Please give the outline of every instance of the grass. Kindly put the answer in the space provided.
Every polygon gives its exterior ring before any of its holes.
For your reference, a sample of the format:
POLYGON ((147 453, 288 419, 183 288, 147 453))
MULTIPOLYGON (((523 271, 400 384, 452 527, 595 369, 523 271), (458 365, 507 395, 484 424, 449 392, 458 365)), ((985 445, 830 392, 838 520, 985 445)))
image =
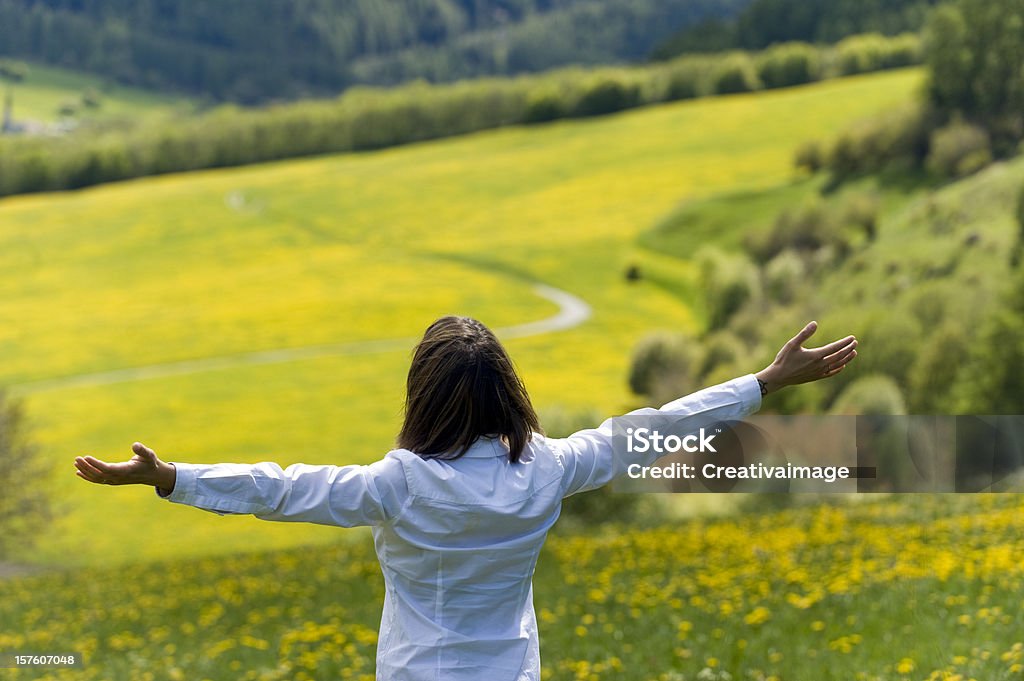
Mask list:
MULTIPOLYGON (((13 116, 16 121, 30 121, 53 123, 60 119, 60 108, 66 104, 71 104, 79 110, 78 117, 82 119, 97 122, 124 121, 157 116, 166 117, 183 110, 191 110, 195 105, 183 97, 177 97, 140 89, 120 86, 90 74, 32 63, 27 65, 28 69, 25 79, 13 86, 14 103, 13 116), (81 106, 83 93, 92 91, 99 96, 100 105, 94 109, 81 106)), ((1 93, 7 88, 0 88, 1 93)))
MULTIPOLYGON (((827 505, 724 520, 698 520, 652 529, 613 526, 583 535, 554 534, 546 543, 534 579, 545 681, 729 681, 904 681, 927 679, 1020 680, 1024 662, 1024 611, 1018 606, 1024 596, 1024 536, 1020 531, 1021 495, 977 495, 923 495, 837 507, 827 505)), ((108 679, 232 679, 262 681, 338 678, 371 681, 384 585, 369 538, 331 547, 176 561, 145 566, 75 570, 0 583, 0 650, 61 649, 84 654, 84 668, 60 672, 0 671, 0 678, 42 681, 108 679)))
MULTIPOLYGON (((636 405, 625 384, 628 357, 637 339, 655 327, 696 331, 700 322, 687 302, 661 287, 626 282, 622 273, 640 251, 636 238, 681 201, 783 185, 792 181, 791 151, 808 137, 828 137, 852 121, 910 98, 922 76, 912 70, 826 82, 803 88, 674 104, 597 119, 498 131, 378 152, 143 180, 67 194, 9 198, 0 203, 0 317, 19 321, 0 328, 0 383, 23 385, 45 379, 191 358, 348 340, 415 337, 437 315, 458 311, 498 326, 546 317, 554 307, 531 293, 527 280, 541 280, 585 298, 595 312, 588 322, 573 330, 509 342, 539 408, 555 405, 613 413, 636 405)), ((391 447, 400 412, 407 352, 398 351, 224 370, 121 384, 35 392, 23 387, 38 438, 56 468, 53 489, 66 511, 34 551, 18 558, 51 565, 97 565, 337 541, 338 531, 312 526, 281 526, 245 518, 227 524, 220 518, 160 502, 146 490, 93 487, 73 477, 73 456, 86 452, 110 459, 124 457, 132 440, 145 441, 167 460, 347 463, 375 460, 391 447)))

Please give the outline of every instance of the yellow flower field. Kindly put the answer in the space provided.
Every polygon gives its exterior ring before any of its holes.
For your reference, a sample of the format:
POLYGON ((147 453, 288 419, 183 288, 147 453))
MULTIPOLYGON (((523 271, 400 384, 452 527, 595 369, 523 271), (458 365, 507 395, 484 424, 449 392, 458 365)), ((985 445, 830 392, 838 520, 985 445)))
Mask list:
MULTIPOLYGON (((652 528, 610 526, 586 535, 556 534, 549 539, 535 575, 535 597, 546 681, 637 680, 857 681, 1020 680, 1024 654, 1024 502, 1019 495, 922 495, 843 506, 828 505, 721 520, 698 520, 652 528)), ((247 680, 371 679, 384 584, 368 536, 357 532, 352 541, 330 547, 151 564, 144 567, 86 569, 0 582, 0 650, 45 649, 76 650, 86 657, 82 670, 0 671, 0 678, 54 680, 118 679, 247 680)))

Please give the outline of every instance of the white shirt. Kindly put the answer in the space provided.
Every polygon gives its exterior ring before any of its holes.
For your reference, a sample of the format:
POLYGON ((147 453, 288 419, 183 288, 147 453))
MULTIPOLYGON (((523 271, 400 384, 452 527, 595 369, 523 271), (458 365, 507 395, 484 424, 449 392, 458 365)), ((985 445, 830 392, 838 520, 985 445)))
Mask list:
MULTIPOLYGON (((386 588, 377 655, 377 678, 392 681, 539 681, 541 676, 538 635, 532 593, 532 575, 546 534, 559 516, 563 497, 602 486, 625 472, 623 461, 612 453, 612 419, 597 428, 581 431, 561 440, 534 435, 517 463, 509 463, 507 447, 497 438, 480 438, 463 457, 450 461, 423 458, 410 451, 397 449, 371 465, 292 465, 283 470, 275 463, 202 465, 176 463, 176 485, 167 499, 223 514, 252 514, 264 520, 301 521, 346 527, 371 525, 386 588)), ((761 396, 755 377, 748 375, 698 392, 655 409, 631 411, 635 415, 662 413, 693 417, 693 430, 716 421, 742 418, 760 408, 761 396)))

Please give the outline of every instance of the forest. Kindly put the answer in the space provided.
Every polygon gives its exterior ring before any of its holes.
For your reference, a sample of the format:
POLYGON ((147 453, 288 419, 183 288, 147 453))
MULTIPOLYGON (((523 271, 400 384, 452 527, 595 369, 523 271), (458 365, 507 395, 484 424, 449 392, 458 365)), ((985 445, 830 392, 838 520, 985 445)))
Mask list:
POLYGON ((747 4, 748 0, 304 0, 298 3, 275 0, 222 0, 212 3, 191 3, 157 0, 0 0, 0 55, 87 70, 121 83, 187 92, 221 100, 250 103, 337 93, 353 84, 389 84, 419 78, 444 82, 472 76, 514 74, 579 63, 614 63, 645 58, 653 46, 679 28, 709 18, 730 16, 747 4))

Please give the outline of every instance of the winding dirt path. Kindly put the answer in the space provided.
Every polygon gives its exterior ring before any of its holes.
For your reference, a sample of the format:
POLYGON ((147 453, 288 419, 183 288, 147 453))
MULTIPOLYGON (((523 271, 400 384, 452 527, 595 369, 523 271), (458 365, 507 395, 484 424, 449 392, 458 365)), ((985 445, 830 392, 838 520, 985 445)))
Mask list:
MULTIPOLYGON (((97 386, 206 372, 240 367, 283 363, 321 357, 359 355, 411 349, 419 338, 395 338, 266 350, 180 361, 54 378, 12 386, 12 392, 22 395, 69 388, 97 386)), ((586 321, 591 316, 591 308, 585 301, 565 291, 543 284, 534 284, 533 289, 535 294, 558 305, 559 310, 555 315, 541 320, 495 329, 495 333, 503 340, 533 336, 570 329, 586 321)))

